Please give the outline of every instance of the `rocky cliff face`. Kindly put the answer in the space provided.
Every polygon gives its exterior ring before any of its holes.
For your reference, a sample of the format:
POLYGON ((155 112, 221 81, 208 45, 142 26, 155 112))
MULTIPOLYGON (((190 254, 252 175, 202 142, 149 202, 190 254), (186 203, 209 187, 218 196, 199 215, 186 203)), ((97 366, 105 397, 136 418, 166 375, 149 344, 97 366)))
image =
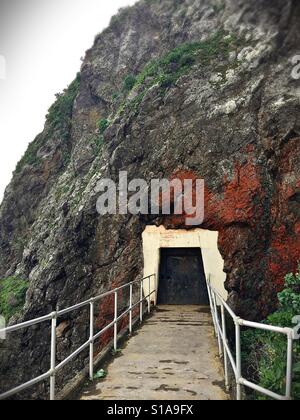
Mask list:
MULTIPOLYGON (((300 3, 292 0, 144 0, 114 17, 108 29, 96 37, 94 45, 86 54, 80 74, 50 110, 44 132, 33 142, 17 168, 0 209, 0 279, 29 280, 24 310, 10 322, 26 320, 81 301, 110 288, 132 280, 141 274, 143 265, 141 235, 147 224, 163 224, 170 228, 186 227, 179 217, 111 216, 100 217, 96 211, 96 183, 102 177, 116 179, 120 170, 127 170, 130 178, 172 178, 176 174, 188 174, 206 179, 204 228, 220 231, 219 247, 225 261, 230 304, 243 316, 262 320, 276 305, 276 293, 282 287, 284 274, 295 269, 300 257, 300 83, 292 78, 291 58, 299 52, 300 36, 300 3)), ((34 376, 49 369, 49 334, 45 325, 16 335, 5 342, 1 350, 1 390, 34 376), (25 355, 28 365, 14 355, 16 351, 25 355)), ((58 349, 58 360, 68 354, 87 338, 86 324, 87 314, 83 312, 79 317, 62 320, 58 349)), ((62 374, 67 377, 83 366, 86 354, 62 374)), ((98 320, 99 327, 110 314, 109 302, 105 302, 98 320)), ((40 387, 34 391, 41 396, 46 388, 40 387)))

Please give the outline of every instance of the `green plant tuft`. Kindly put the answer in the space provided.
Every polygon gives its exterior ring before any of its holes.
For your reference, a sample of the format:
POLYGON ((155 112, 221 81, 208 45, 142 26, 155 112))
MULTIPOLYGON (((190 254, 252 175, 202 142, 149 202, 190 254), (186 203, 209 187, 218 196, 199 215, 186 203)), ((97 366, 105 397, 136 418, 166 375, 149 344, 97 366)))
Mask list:
POLYGON ((95 380, 100 379, 105 379, 107 375, 107 371, 106 371, 103 369, 99 370, 96 374, 95 372, 94 377, 95 380))
POLYGON ((55 128, 70 122, 72 116, 74 100, 78 94, 80 85, 80 75, 78 72, 76 79, 70 84, 68 88, 63 91, 63 93, 56 94, 56 101, 50 108, 46 117, 47 121, 51 126, 55 128))
POLYGON ((105 130, 109 127, 110 123, 109 120, 105 119, 101 119, 98 124, 99 134, 99 136, 98 137, 94 139, 94 155, 97 156, 98 156, 101 151, 104 141, 104 134, 105 130))
POLYGON ((213 6, 214 12, 217 14, 225 10, 226 6, 224 2, 220 2, 214 5, 213 6))
POLYGON ((25 280, 20 279, 16 277, 10 277, 0 281, 0 315, 4 316, 7 321, 12 317, 21 311, 24 305, 25 301, 26 293, 29 286, 29 282, 25 280))
POLYGON ((30 143, 24 155, 20 161, 18 163, 16 167, 16 173, 20 173, 26 164, 27 165, 37 165, 40 161, 37 155, 38 151, 42 146, 44 142, 44 138, 43 134, 41 134, 36 137, 34 141, 30 143))
POLYGON ((105 131, 109 126, 109 121, 106 119, 101 119, 98 124, 98 127, 101 135, 103 135, 105 131))
POLYGON ((136 78, 132 75, 128 75, 124 80, 123 90, 126 92, 130 92, 133 88, 134 87, 136 82, 136 78))
MULTIPOLYGON (((261 331, 250 330, 242 334, 242 344, 244 361, 247 366, 247 370, 246 374, 254 381, 258 382, 260 386, 283 395, 285 394, 285 380, 287 364, 287 342, 286 337, 279 334, 261 331)), ((295 316, 300 314, 300 266, 297 274, 288 274, 285 279, 285 289, 278 295, 280 306, 278 310, 267 318, 266 323, 274 326, 293 328, 292 320, 295 316)), ((298 341, 294 346, 293 385, 293 398, 300 401, 300 344, 298 341)), ((255 395, 255 399, 264 400, 269 398, 259 395, 255 395)))

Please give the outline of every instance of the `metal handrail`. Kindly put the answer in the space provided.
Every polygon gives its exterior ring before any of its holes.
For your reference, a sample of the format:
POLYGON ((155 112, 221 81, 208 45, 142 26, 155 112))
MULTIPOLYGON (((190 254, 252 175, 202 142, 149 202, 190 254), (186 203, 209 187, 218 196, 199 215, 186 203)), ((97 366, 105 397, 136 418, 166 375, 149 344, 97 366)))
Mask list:
POLYGON ((238 317, 232 310, 219 293, 211 284, 210 279, 206 279, 210 305, 213 322, 218 342, 219 352, 220 358, 223 358, 224 364, 225 382, 227 390, 229 390, 229 361, 235 376, 236 384, 236 400, 242 400, 242 386, 247 387, 276 400, 292 400, 292 379, 293 357, 293 343, 295 339, 295 329, 289 328, 283 328, 244 320, 238 317), (242 374, 241 332, 243 326, 255 329, 272 332, 287 336, 287 358, 286 381, 286 391, 284 396, 264 388, 245 379, 242 374), (225 311, 230 315, 235 325, 235 356, 230 347, 226 330, 226 320, 225 311), (221 312, 221 321, 220 319, 221 312))
MULTIPOLYGON (((94 342, 108 330, 114 327, 114 351, 118 348, 118 322, 129 314, 129 333, 132 334, 133 324, 133 309, 140 305, 139 318, 142 323, 144 314, 143 305, 144 301, 148 299, 148 313, 151 313, 151 296, 157 293, 157 278, 155 273, 140 280, 136 280, 90 299, 65 309, 53 312, 45 316, 1 329, 0 334, 5 334, 21 330, 51 320, 51 362, 49 371, 0 395, 0 401, 9 398, 50 378, 50 400, 55 400, 55 382, 56 374, 83 351, 89 347, 89 376, 92 381, 94 377, 94 342), (89 339, 65 359, 56 366, 56 337, 57 319, 68 313, 78 310, 86 306, 90 306, 90 334, 89 339), (94 329, 94 307, 96 302, 114 294, 114 320, 95 334, 94 329), (130 288, 130 297, 129 308, 120 315, 118 313, 118 292, 128 287, 130 288), (140 298, 137 303, 133 303, 133 286, 136 282, 140 284, 140 298), (149 280, 149 293, 145 297, 143 291, 143 283, 149 280), (155 287, 151 290, 151 281, 154 277, 155 287)), ((224 367, 226 388, 229 389, 229 361, 234 373, 237 387, 236 400, 242 400, 242 385, 276 400, 292 400, 292 394, 293 340, 295 340, 295 330, 291 328, 284 328, 243 320, 236 315, 218 292, 211 284, 207 278, 207 285, 209 300, 213 322, 218 342, 220 358, 224 358, 224 367), (243 378, 242 373, 241 342, 241 330, 242 326, 287 335, 287 360, 286 383, 286 392, 284 396, 278 394, 257 385, 243 378), (235 342, 236 350, 234 355, 231 349, 227 336, 225 311, 230 315, 235 325, 235 342), (221 321, 217 307, 221 307, 221 321)))
POLYGON ((50 400, 55 400, 56 388, 55 384, 56 374, 65 366, 89 346, 89 376, 92 381, 94 378, 94 342, 109 329, 114 327, 114 350, 117 351, 118 345, 118 325, 119 321, 129 314, 129 332, 131 335, 133 328, 133 309, 140 305, 139 317, 141 322, 143 322, 144 309, 143 304, 147 299, 148 303, 148 313, 151 313, 151 299, 152 295, 157 293, 157 277, 155 273, 140 280, 136 280, 90 299, 65 309, 53 312, 45 316, 18 324, 10 326, 0 330, 0 335, 13 332, 51 320, 51 345, 50 370, 42 375, 38 376, 31 380, 0 395, 0 401, 9 398, 50 378, 50 400), (90 307, 90 323, 89 327, 90 331, 89 339, 82 345, 65 359, 60 364, 56 365, 56 337, 57 319, 68 313, 69 313, 88 306, 90 307), (114 295, 114 320, 95 334, 94 331, 94 309, 95 303, 106 297, 114 295), (130 290, 130 300, 128 309, 120 315, 118 313, 118 292, 128 287, 130 290), (133 303, 133 286, 138 283, 140 286, 140 298, 138 302, 133 303), (147 296, 144 296, 143 287, 145 281, 149 281, 149 292, 147 296), (151 279, 154 278, 155 287, 151 289, 151 279))

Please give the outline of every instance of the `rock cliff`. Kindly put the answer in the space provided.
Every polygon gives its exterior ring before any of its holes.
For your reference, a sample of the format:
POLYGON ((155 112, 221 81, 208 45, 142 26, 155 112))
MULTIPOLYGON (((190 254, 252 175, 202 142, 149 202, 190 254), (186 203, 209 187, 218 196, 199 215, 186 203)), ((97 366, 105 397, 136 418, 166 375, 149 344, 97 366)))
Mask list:
MULTIPOLYGON (((300 82, 292 77, 291 58, 299 53, 300 37, 300 3, 292 0, 142 0, 133 7, 120 11, 105 31, 96 37, 93 47, 87 52, 79 75, 50 109, 44 131, 31 144, 17 167, 0 209, 0 282, 29 282, 23 310, 12 318, 11 322, 27 320, 83 300, 110 288, 135 279, 141 274, 143 265, 141 234, 147 224, 163 224, 169 228, 185 228, 184 221, 177 217, 113 216, 100 217, 96 210, 96 183, 103 177, 117 179, 120 170, 127 170, 130 178, 171 178, 180 173, 205 178, 205 228, 219 231, 219 247, 225 262, 230 304, 244 317, 261 320, 277 305, 276 294, 282 287, 284 275, 296 268, 300 254, 300 82)), ((1 391, 21 382, 49 369, 49 330, 44 325, 10 337, 1 347, 1 391), (16 359, 15 352, 25 355, 16 359)), ((58 349, 58 360, 70 353, 87 338, 86 324, 88 313, 82 313, 79 317, 62 320, 58 349)), ((63 372, 58 385, 83 367, 86 355, 84 354, 63 372)), ((110 316, 110 305, 107 301, 98 320, 99 327, 110 316)), ((44 395, 47 385, 35 389, 35 395, 44 395)))

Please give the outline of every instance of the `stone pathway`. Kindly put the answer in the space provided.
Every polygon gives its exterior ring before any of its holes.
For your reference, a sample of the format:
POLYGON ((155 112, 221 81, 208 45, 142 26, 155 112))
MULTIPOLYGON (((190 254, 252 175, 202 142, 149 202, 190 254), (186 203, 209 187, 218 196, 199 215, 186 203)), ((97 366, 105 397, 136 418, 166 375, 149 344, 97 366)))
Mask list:
POLYGON ((97 381, 84 390, 81 396, 81 400, 225 400, 230 398, 223 389, 224 383, 222 367, 217 352, 216 340, 213 335, 213 328, 210 314, 207 308, 192 306, 160 306, 151 318, 146 321, 136 335, 129 340, 122 352, 121 356, 114 359, 108 367, 108 374, 105 380, 97 381))

